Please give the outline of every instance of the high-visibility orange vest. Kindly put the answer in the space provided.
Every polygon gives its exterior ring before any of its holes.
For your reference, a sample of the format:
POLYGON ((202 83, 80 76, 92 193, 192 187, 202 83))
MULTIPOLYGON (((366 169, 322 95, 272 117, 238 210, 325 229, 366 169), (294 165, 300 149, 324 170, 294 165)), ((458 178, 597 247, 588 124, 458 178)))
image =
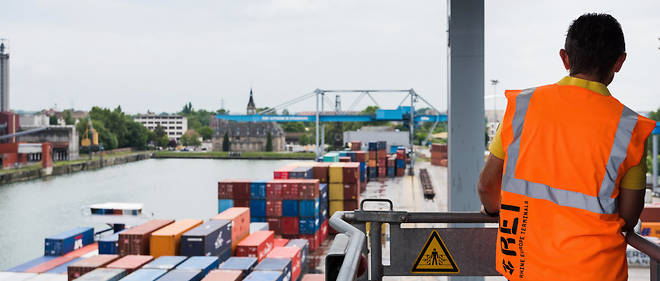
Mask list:
POLYGON ((612 97, 600 95, 582 87, 555 84, 519 91, 506 91, 508 104, 502 123, 502 142, 506 154, 503 171, 499 230, 497 240, 496 268, 508 280, 627 280, 626 242, 621 232, 624 222, 618 213, 619 183, 626 171, 640 162, 646 139, 655 126, 655 122, 637 114, 612 97))

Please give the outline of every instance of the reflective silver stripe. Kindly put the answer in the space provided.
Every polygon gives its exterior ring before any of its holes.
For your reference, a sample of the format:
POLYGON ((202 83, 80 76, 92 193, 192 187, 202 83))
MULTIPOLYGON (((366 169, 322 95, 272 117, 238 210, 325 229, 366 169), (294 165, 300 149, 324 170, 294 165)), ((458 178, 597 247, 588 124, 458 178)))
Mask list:
POLYGON ((608 177, 612 179, 612 185, 616 179, 616 175, 618 168, 626 156, 627 147, 638 115, 625 107, 617 130, 615 140, 608 164, 607 174, 602 184, 607 190, 601 187, 598 197, 588 195, 578 192, 554 188, 547 185, 515 178, 516 166, 520 151, 520 142, 526 114, 535 88, 522 91, 516 98, 515 113, 512 121, 513 139, 507 150, 507 164, 503 178, 502 187, 504 191, 519 194, 538 199, 546 200, 562 206, 572 207, 602 214, 611 214, 617 212, 617 199, 611 197, 614 186, 613 184, 610 190, 608 177), (631 120, 631 113, 634 117, 635 122, 630 128, 631 120), (612 174, 609 169, 610 165, 616 168, 612 174))
POLYGON ((627 107, 624 106, 618 125, 606 167, 606 172, 602 181, 599 193, 599 197, 611 197, 614 191, 616 184, 616 180, 618 176, 618 170, 625 159, 627 154, 627 150, 632 136, 632 133, 637 123, 638 115, 633 111, 627 107))

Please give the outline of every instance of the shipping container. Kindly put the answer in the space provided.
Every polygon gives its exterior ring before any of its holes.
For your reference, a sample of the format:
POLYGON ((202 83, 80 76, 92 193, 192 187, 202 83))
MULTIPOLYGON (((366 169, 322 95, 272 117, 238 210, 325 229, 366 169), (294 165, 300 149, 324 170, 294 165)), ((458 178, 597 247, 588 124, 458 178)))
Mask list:
POLYGON ((255 271, 248 275, 244 280, 245 281, 285 281, 283 276, 281 272, 269 271, 261 271, 257 272, 255 271))
POLYGON ((232 199, 219 199, 218 202, 218 213, 221 213, 226 210, 230 208, 234 207, 234 200, 232 199))
POLYGON ((265 231, 269 230, 269 225, 267 221, 265 222, 251 222, 250 225, 250 231, 249 233, 251 234, 257 231, 265 231))
POLYGON ((33 267, 25 271, 27 273, 44 273, 53 269, 63 264, 71 261, 77 258, 78 257, 70 256, 59 256, 59 257, 33 267))
POLYGON ((360 180, 360 164, 356 162, 352 162, 348 163, 345 163, 343 168, 342 171, 342 175, 343 183, 358 183, 360 180))
POLYGON ((343 200, 330 200, 329 203, 329 215, 331 218, 333 214, 334 215, 335 212, 344 210, 344 204, 343 200))
POLYGON ((301 280, 302 281, 325 281, 325 274, 305 274, 301 280))
POLYGON ((231 238, 232 252, 238 243, 249 234, 250 214, 249 208, 239 207, 233 207, 211 218, 211 220, 228 220, 232 221, 231 229, 232 233, 231 238))
POLYGON ((655 203, 651 204, 645 204, 645 205, 640 215, 640 220, 643 222, 660 222, 660 203, 655 203))
POLYGON ((311 167, 297 167, 289 172, 289 179, 312 179, 313 177, 313 168, 311 167))
POLYGON ((343 200, 344 197, 343 192, 344 191, 343 187, 343 183, 330 183, 329 186, 329 199, 332 200, 343 200))
POLYGON ((329 170, 329 182, 332 183, 343 183, 343 171, 344 163, 334 163, 330 165, 329 170))
POLYGON ((279 217, 270 217, 266 219, 269 226, 269 230, 273 231, 276 233, 281 233, 281 218, 279 217))
POLYGON ((243 274, 241 271, 231 270, 223 270, 217 269, 219 270, 213 270, 202 279, 202 281, 240 281, 242 278, 243 274))
POLYGON ((227 220, 210 220, 184 233, 181 237, 180 254, 184 256, 218 256, 227 250, 231 250, 231 221, 227 220))
POLYGON ((45 272, 45 273, 54 274, 61 274, 65 276, 66 276, 68 268, 68 266, 69 266, 75 263, 84 259, 85 258, 80 257, 78 258, 74 258, 74 259, 64 263, 45 272))
POLYGON ((298 204, 299 204, 299 213, 300 217, 318 217, 320 213, 320 200, 318 197, 317 199, 311 200, 300 200, 298 204))
POLYGON ((267 200, 266 203, 266 216, 271 217, 278 217, 282 216, 283 208, 283 201, 281 200, 267 200))
POLYGON ((141 268, 148 269, 159 269, 170 270, 174 268, 186 260, 189 257, 181 256, 161 256, 146 264, 141 268))
POLYGON ((289 241, 289 239, 281 238, 275 238, 274 241, 273 246, 275 247, 279 247, 286 246, 286 245, 289 241))
POLYGON ((326 153, 323 157, 323 162, 338 162, 339 154, 331 152, 330 153, 326 153))
POLYGON ((33 267, 44 263, 54 259, 58 257, 54 256, 42 256, 29 261, 6 270, 8 272, 23 272, 33 267))
POLYGON ((316 217, 317 218, 308 218, 303 217, 299 218, 299 234, 314 234, 319 229, 320 225, 320 218, 316 217))
POLYGON ((442 152, 446 153, 448 148, 446 144, 439 144, 435 143, 431 145, 430 151, 433 152, 442 152))
POLYGON ((81 260, 68 266, 67 271, 68 279, 73 280, 83 275, 88 272, 90 272, 97 268, 104 267, 120 257, 117 255, 96 255, 81 260))
POLYGON ((265 258, 268 253, 273 249, 274 237, 274 231, 260 231, 249 235, 249 236, 239 243, 236 249, 236 256, 251 257, 256 257, 259 262, 265 258))
POLYGON ((126 273, 129 274, 134 271, 138 269, 144 265, 150 262, 154 259, 152 256, 134 255, 127 255, 116 260, 105 266, 108 268, 113 268, 122 269, 126 270, 126 273))
POLYGON ((299 234, 299 218, 297 217, 282 217, 281 220, 281 234, 294 235, 299 234))
MULTIPOLYGON (((29 281, 67 281, 67 279, 66 275, 62 274, 50 273, 42 273, 44 274, 39 274, 31 278, 27 279, 29 281)), ((4 280, 2 276, 0 276, 0 280, 7 281, 12 281, 16 279, 11 278, 5 279, 4 280)))
POLYGON ((234 207, 244 207, 249 208, 250 205, 249 204, 250 200, 234 199, 234 207))
POLYGON ((295 165, 288 165, 283 167, 282 167, 274 171, 273 176, 274 179, 289 179, 289 172, 296 168, 295 165))
POLYGON ((287 258, 265 258, 262 262, 257 265, 254 270, 255 272, 262 271, 274 271, 279 272, 283 275, 283 280, 296 280, 292 278, 292 263, 291 259, 287 258))
POLYGON ((285 246, 293 247, 297 247, 301 249, 301 255, 300 253, 301 263, 302 273, 307 273, 308 271, 308 267, 309 245, 309 241, 306 239, 293 239, 289 241, 289 243, 285 246))
POLYGON ((313 166, 313 178, 319 180, 319 182, 323 183, 327 183, 328 181, 329 165, 331 164, 327 163, 319 162, 320 163, 315 163, 313 166))
POLYGON ((343 199, 346 200, 353 200, 358 198, 359 197, 360 189, 359 185, 360 187, 359 181, 355 183, 347 183, 343 184, 343 199))
POLYGON ((344 207, 344 211, 353 211, 358 209, 359 205, 359 198, 358 198, 354 200, 344 200, 343 202, 344 207))
POLYGON ((242 277, 244 277, 251 273, 254 268, 258 263, 258 259, 255 257, 231 257, 226 261, 220 264, 219 269, 222 270, 236 270, 242 272, 242 277))
POLYGON ((218 199, 229 199, 250 200, 250 185, 251 181, 244 179, 223 179, 218 182, 218 199))
POLYGON ((218 257, 204 256, 194 256, 189 258, 185 261, 176 267, 176 269, 198 271, 202 271, 202 277, 206 276, 211 270, 217 269, 220 263, 218 257))
POLYGON ((339 157, 339 162, 344 163, 351 162, 351 158, 347 156, 343 157, 339 157))
POLYGON ((260 200, 262 199, 257 200, 254 199, 250 200, 250 211, 251 217, 265 217, 266 215, 266 200, 260 200))
POLYGON ((163 269, 147 269, 143 268, 135 271, 131 273, 125 277, 120 280, 123 281, 153 281, 158 279, 167 273, 167 270, 163 269))
POLYGON ((371 151, 377 151, 378 149, 378 143, 375 141, 370 141, 368 144, 368 150, 371 151))
POLYGON ((157 280, 160 281, 198 281, 202 280, 203 276, 202 275, 202 271, 195 271, 187 270, 175 269, 171 271, 170 271, 157 280))
POLYGON ((107 235, 99 239, 98 240, 98 250, 99 254, 117 255, 118 253, 118 246, 119 234, 124 231, 122 231, 109 235, 107 235))
POLYGON ((153 232, 166 226, 174 222, 174 220, 153 220, 128 229, 119 234, 119 256, 130 255, 148 255, 150 252, 150 239, 153 232))
POLYGON ((68 231, 63 232, 47 238, 45 238, 45 255, 50 256, 60 256, 87 245, 94 243, 94 229, 90 227, 79 227, 68 231))
POLYGON ((119 280, 127 275, 127 271, 123 269, 111 268, 97 268, 83 275, 77 279, 74 280, 79 281, 115 281, 119 280))
POLYGON ((301 199, 313 199, 320 198, 320 200, 321 202, 330 200, 329 199, 329 189, 328 184, 320 184, 319 187, 319 193, 318 197, 311 198, 301 197, 301 199))
POLYGON ((320 193, 320 187, 319 180, 317 179, 314 179, 310 180, 300 180, 298 185, 298 189, 299 193, 297 199, 314 199, 319 197, 320 193))
POLYGON ((377 144, 377 148, 379 151, 384 150, 382 151, 386 150, 387 146, 387 142, 385 141, 378 141, 377 144))
POLYGON ((281 200, 283 195, 283 181, 279 180, 275 180, 267 182, 266 187, 266 198, 269 200, 281 200))
POLYGON ((357 151, 361 150, 361 142, 359 141, 351 141, 350 143, 350 147, 352 151, 357 151))
POLYGON ((272 250, 268 256, 268 258, 286 258, 291 259, 291 280, 298 280, 298 278, 301 274, 301 249, 297 247, 277 247, 272 250))
POLYGON ((282 216, 289 217, 298 217, 299 215, 298 207, 299 204, 297 200, 283 200, 282 203, 282 216))
POLYGON ((368 155, 366 151, 356 151, 355 154, 355 162, 367 162, 367 159, 368 155))
POLYGON ((267 181, 252 181, 250 184, 250 200, 259 199, 263 200, 266 199, 266 189, 267 181))
POLYGON ((298 196, 299 183, 300 179, 296 180, 296 179, 292 180, 279 180, 282 184, 282 199, 291 199, 293 200, 298 199, 299 195, 298 196))
POLYGON ((175 256, 179 255, 181 237, 184 233, 201 224, 202 224, 202 220, 196 219, 182 219, 184 220, 179 220, 152 233, 150 240, 150 254, 155 258, 162 256, 175 256))

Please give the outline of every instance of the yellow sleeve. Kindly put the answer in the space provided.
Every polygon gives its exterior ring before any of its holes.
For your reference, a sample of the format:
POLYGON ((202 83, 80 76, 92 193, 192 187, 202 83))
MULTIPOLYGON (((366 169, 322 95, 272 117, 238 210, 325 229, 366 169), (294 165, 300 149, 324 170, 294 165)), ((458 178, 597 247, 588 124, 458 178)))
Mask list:
POLYGON ((644 145, 644 151, 639 164, 629 169, 626 173, 622 179, 620 186, 623 188, 631 190, 643 190, 646 186, 646 182, 647 164, 646 166, 647 153, 646 144, 644 145))
POLYGON ((493 139, 490 145, 489 146, 489 150, 492 155, 500 159, 504 159, 505 155, 502 143, 501 136, 501 122, 498 126, 497 130, 493 139))

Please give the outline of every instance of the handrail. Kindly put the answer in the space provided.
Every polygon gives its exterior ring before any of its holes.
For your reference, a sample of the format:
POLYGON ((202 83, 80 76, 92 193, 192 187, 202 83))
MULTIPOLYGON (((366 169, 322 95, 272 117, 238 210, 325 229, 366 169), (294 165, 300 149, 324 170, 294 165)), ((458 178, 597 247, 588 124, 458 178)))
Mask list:
POLYGON ((628 232, 626 235, 626 242, 633 247, 644 253, 654 260, 660 260, 660 246, 659 246, 652 242, 633 232, 628 232))
POLYGON ((329 219, 330 226, 339 232, 348 235, 350 238, 345 257, 337 277, 336 281, 352 281, 355 277, 361 255, 361 252, 364 247, 366 239, 365 234, 358 229, 343 220, 344 214, 348 212, 338 211, 329 219))

